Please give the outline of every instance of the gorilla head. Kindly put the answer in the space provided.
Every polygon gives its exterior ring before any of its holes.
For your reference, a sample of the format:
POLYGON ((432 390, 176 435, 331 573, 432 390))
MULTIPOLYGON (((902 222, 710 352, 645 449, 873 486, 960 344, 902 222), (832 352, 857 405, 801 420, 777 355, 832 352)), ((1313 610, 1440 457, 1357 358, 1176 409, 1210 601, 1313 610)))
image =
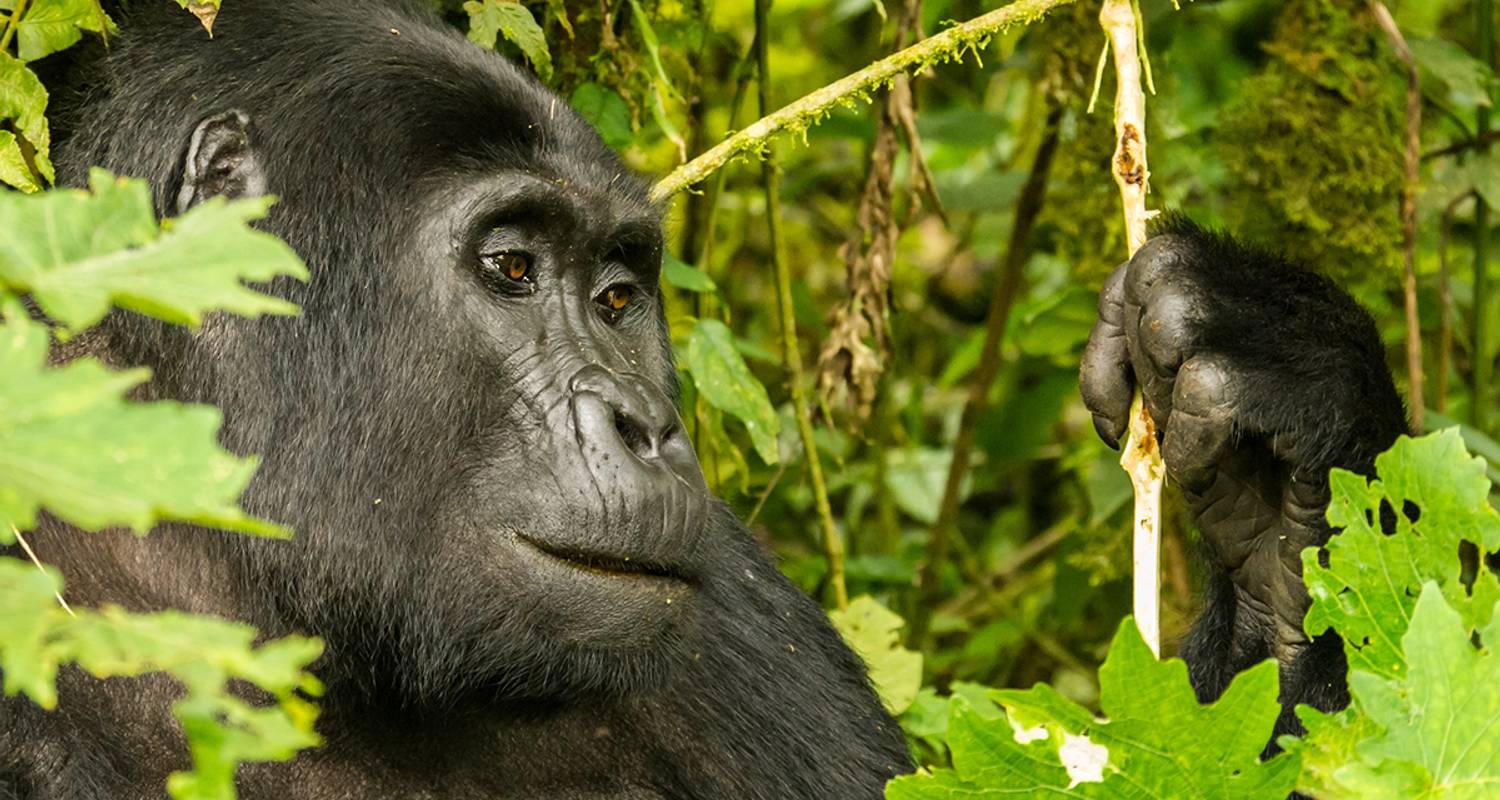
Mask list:
POLYGON ((334 678, 428 702, 471 688, 522 696, 654 686, 694 639, 705 572, 743 532, 709 495, 675 409, 676 385, 659 288, 662 228, 643 186, 573 110, 515 66, 390 3, 289 4, 244 0, 220 16, 211 41, 166 3, 138 4, 99 73, 113 92, 83 98, 77 128, 61 148, 74 178, 90 163, 153 180, 164 213, 179 213, 208 198, 270 191, 280 198, 265 226, 304 256, 314 277, 271 287, 303 307, 299 317, 252 320, 218 317, 192 334, 121 313, 107 321, 97 348, 115 361, 153 366, 152 396, 213 403, 225 410, 224 440, 233 450, 263 455, 263 469, 243 501, 248 510, 296 529, 292 543, 190 535, 165 536, 155 547, 198 551, 224 578, 192 589, 201 605, 231 607, 268 631, 303 630, 326 637, 334 678))

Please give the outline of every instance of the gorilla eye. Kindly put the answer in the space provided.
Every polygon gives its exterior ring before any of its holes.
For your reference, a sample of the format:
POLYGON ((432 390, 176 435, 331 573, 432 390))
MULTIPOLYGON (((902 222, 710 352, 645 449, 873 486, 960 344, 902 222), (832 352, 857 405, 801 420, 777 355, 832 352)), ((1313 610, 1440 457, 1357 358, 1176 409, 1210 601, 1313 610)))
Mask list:
POLYGON ((616 284, 607 288, 594 299, 604 308, 606 319, 611 323, 616 322, 622 317, 633 296, 633 289, 628 284, 616 284))
POLYGON ((528 254, 517 252, 501 252, 481 256, 481 260, 485 268, 491 273, 505 278, 512 282, 528 284, 532 282, 531 274, 532 260, 528 254))

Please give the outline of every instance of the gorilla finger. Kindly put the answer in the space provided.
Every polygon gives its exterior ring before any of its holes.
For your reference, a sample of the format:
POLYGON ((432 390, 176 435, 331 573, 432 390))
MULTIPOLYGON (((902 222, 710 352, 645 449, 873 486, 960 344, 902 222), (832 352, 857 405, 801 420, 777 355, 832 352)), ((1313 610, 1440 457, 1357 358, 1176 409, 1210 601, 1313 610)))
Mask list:
POLYGON ((1171 377, 1190 355, 1205 315, 1204 303, 1200 295, 1193 286, 1173 276, 1163 276, 1153 286, 1142 309, 1138 332, 1142 353, 1150 362, 1153 371, 1165 377, 1171 377))
POLYGON ((1096 431, 1111 447, 1117 447, 1119 439, 1125 430, 1133 388, 1133 383, 1126 340, 1122 329, 1100 318, 1093 328, 1081 359, 1080 372, 1080 388, 1085 405, 1092 414, 1096 431))
POLYGON ((1234 429, 1232 389, 1233 375, 1217 360, 1210 357, 1196 357, 1183 364, 1174 385, 1172 414, 1165 430, 1163 457, 1169 474, 1189 492, 1201 492, 1207 489, 1216 476, 1219 465, 1229 452, 1234 429))
POLYGON ((1183 270, 1198 253, 1191 239, 1176 234, 1164 234, 1148 240, 1131 258, 1124 288, 1125 301, 1140 304, 1148 297, 1153 286, 1167 274, 1183 270))

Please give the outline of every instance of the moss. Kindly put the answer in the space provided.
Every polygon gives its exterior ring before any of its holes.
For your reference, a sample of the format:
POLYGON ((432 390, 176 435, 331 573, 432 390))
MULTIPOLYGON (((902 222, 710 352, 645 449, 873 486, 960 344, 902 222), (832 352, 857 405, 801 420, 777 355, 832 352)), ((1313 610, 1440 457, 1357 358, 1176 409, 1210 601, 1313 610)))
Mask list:
POLYGON ((1402 102, 1398 73, 1392 70, 1375 25, 1359 0, 1290 0, 1284 6, 1271 39, 1263 46, 1270 59, 1235 101, 1223 110, 1217 132, 1221 155, 1232 178, 1227 190, 1233 199, 1227 212, 1231 225, 1249 237, 1276 244, 1293 257, 1339 279, 1392 280, 1399 263, 1400 230, 1398 206, 1402 177, 1402 102))

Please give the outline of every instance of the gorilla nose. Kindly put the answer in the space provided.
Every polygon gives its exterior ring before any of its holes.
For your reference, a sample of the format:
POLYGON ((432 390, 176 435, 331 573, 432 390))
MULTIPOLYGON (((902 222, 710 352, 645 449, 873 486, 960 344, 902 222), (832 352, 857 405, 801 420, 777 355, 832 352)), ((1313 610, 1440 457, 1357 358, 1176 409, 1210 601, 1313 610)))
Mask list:
POLYGON ((607 442, 623 446, 647 464, 661 464, 684 478, 696 477, 697 470, 696 457, 684 432, 675 408, 665 394, 640 376, 627 373, 614 373, 598 365, 590 365, 581 369, 570 382, 575 420, 584 439, 597 445, 607 442))

